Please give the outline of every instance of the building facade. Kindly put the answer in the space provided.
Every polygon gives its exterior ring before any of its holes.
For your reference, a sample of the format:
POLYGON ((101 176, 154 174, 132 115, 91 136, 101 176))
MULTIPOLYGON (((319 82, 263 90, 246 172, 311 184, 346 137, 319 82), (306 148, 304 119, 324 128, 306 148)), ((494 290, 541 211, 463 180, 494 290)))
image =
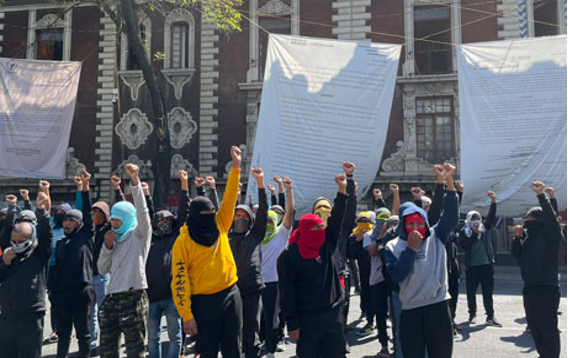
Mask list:
MULTIPOLYGON (((566 0, 243 0, 241 32, 222 33, 196 9, 174 8, 162 15, 141 7, 139 11, 140 30, 166 102, 172 152, 171 178, 176 179, 178 170, 187 170, 191 176, 213 175, 222 186, 230 166, 229 146, 242 143, 247 167, 253 151, 268 36, 265 32, 347 40, 403 44, 386 143, 375 185, 386 188, 389 182, 397 182, 406 194, 412 186, 434 187, 433 164, 448 160, 459 164, 459 111, 455 44, 552 35, 566 33, 566 0)), ((68 153, 67 179, 53 182, 54 196, 69 200, 73 190, 72 177, 84 167, 93 173, 97 196, 108 199, 113 195, 108 178, 114 174, 125 177, 123 166, 130 162, 139 164, 142 178, 153 184, 157 140, 153 123, 150 96, 140 69, 131 53, 126 36, 118 32, 114 22, 100 9, 87 1, 66 3, 26 0, 7 0, 0 8, 0 57, 83 61, 80 86, 68 153)), ((17 189, 13 179, 2 178, 0 185, 5 192, 17 189)), ((32 181, 18 180, 17 185, 33 185, 32 181)), ((503 243, 497 250, 508 250, 508 243, 503 243)))

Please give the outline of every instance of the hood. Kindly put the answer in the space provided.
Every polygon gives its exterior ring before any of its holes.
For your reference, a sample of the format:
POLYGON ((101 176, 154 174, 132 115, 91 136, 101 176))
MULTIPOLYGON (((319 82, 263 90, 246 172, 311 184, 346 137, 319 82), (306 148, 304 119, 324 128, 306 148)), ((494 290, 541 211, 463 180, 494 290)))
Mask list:
POLYGON ((235 208, 235 212, 237 210, 244 210, 249 216, 250 217, 249 230, 254 226, 255 216, 255 215, 252 210, 248 205, 239 205, 235 208))
POLYGON ((102 201, 96 201, 92 206, 93 210, 95 208, 97 208, 102 211, 102 212, 105 216, 106 221, 109 221, 110 217, 110 209, 109 205, 106 202, 102 201))
POLYGON ((314 202, 311 213, 313 213, 315 211, 316 205, 318 202, 324 200, 328 202, 331 208, 333 208, 333 203, 328 198, 322 197, 318 197, 314 202))
POLYGON ((475 214, 476 215, 482 220, 482 216, 479 212, 475 211, 469 211, 466 216, 466 223, 467 225, 471 224, 472 218, 475 214))
POLYGON ((16 219, 16 223, 23 222, 29 222, 36 226, 37 222, 37 218, 34 212, 30 210, 22 210, 22 211, 18 213, 16 219))
POLYGON ((157 224, 163 219, 167 218, 171 218, 172 220, 173 226, 175 226, 176 220, 175 216, 169 211, 167 210, 161 210, 157 212, 156 212, 152 218, 152 227, 156 227, 157 224))
POLYGON ((417 213, 424 219, 427 226, 426 234, 425 238, 429 237, 430 226, 426 212, 421 208, 417 206, 411 202, 406 202, 401 205, 399 210, 400 214, 400 222, 396 229, 397 236, 402 239, 406 241, 407 237, 406 231, 404 229, 404 221, 405 217, 412 214, 417 213))

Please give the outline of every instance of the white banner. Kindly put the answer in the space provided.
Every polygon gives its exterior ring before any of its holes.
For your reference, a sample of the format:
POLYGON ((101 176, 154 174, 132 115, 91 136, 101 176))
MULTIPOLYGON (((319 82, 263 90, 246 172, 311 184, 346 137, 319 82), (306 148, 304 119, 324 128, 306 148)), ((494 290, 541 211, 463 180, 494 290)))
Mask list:
MULTIPOLYGON (((391 109, 401 46, 366 42, 342 41, 270 34, 260 111, 251 166, 264 168, 267 185, 274 175, 292 177, 297 211, 300 215, 311 211, 315 199, 321 195, 333 199, 337 190, 334 180, 335 175, 342 172, 342 163, 349 160, 356 165, 355 176, 361 196, 370 188, 378 170, 385 142, 391 109)), ((252 194, 257 202, 257 182, 250 176, 247 192, 252 194)))
POLYGON ((81 69, 81 62, 43 61, 0 58, 0 175, 5 176, 35 178, 60 179, 64 177, 65 164, 81 69))
POLYGON ((555 188, 560 210, 566 209, 567 183, 567 101, 566 35, 552 37, 471 44, 459 46, 458 55, 458 70, 461 132, 461 175, 465 186, 462 211, 489 205, 489 199, 486 194, 487 190, 495 191, 498 198, 498 215, 511 216, 523 215, 529 208, 539 205, 531 186, 532 180, 539 180, 555 188))

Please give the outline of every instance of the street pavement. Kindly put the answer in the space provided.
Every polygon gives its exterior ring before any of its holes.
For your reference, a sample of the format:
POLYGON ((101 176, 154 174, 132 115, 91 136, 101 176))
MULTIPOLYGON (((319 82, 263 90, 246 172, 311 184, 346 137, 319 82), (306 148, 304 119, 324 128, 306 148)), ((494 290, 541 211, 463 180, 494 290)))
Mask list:
MULTIPOLYGON (((467 305, 465 294, 465 280, 461 281, 456 323, 462 324, 462 333, 454 341, 454 352, 453 357, 462 358, 497 358, 538 357, 531 335, 525 332, 526 322, 522 300, 522 291, 523 285, 518 267, 512 267, 496 266, 494 304, 496 318, 503 324, 502 328, 489 327, 484 324, 485 319, 480 288, 477 297, 478 314, 476 325, 470 326, 466 323, 468 318, 467 305)), ((360 319, 359 298, 358 294, 352 294, 350 307, 348 339, 351 347, 351 353, 347 356, 352 358, 375 357, 380 347, 375 334, 362 338, 356 336, 356 330, 365 324, 360 319)), ((562 352, 561 357, 566 357, 567 334, 566 267, 562 275, 562 297, 560 306, 559 325, 561 332, 562 352)), ((286 352, 277 353, 275 357, 282 358, 295 357, 295 344, 288 341, 286 352)), ((56 343, 43 346, 43 357, 55 357, 56 343)), ((49 334, 49 315, 47 315, 44 335, 49 334)), ((77 348, 75 340, 71 347, 71 352, 76 352, 77 348)), ((162 336, 162 341, 167 342, 167 334, 165 331, 162 336)), ((188 350, 187 357, 193 357, 192 353, 188 350)), ((389 327, 389 336, 392 336, 389 327)), ((124 351, 122 356, 126 357, 124 351)))

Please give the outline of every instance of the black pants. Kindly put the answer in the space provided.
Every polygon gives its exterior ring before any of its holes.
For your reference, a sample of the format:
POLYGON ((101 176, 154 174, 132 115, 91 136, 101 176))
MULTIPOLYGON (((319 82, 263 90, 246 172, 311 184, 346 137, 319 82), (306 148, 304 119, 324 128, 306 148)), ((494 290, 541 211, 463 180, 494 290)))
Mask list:
POLYGON ((558 322, 557 313, 559 297, 558 286, 542 286, 524 287, 523 294, 524 303, 528 324, 538 352, 542 358, 558 358, 560 354, 560 336, 558 328, 558 322))
POLYGON ((296 353, 299 358, 318 358, 322 357, 329 358, 344 358, 346 345, 345 336, 345 324, 343 320, 343 314, 341 305, 336 307, 327 312, 312 316, 308 316, 304 315, 300 316, 300 330, 296 353))
POLYGON ((278 341, 279 321, 279 311, 280 313, 279 305, 278 282, 271 282, 269 283, 265 283, 265 287, 262 294, 264 325, 264 333, 265 349, 267 353, 275 353, 278 341))
POLYGON ((374 312, 370 282, 370 272, 371 268, 369 263, 358 260, 359 268, 359 276, 361 292, 360 293, 360 306, 361 312, 366 314, 366 319, 368 324, 372 325, 373 323, 374 312))
POLYGON ((459 273, 452 273, 454 272, 448 274, 448 290, 451 297, 449 303, 449 307, 452 320, 453 321, 455 320, 459 293, 459 283, 460 277, 459 273))
POLYGON ((344 321, 345 325, 347 325, 348 319, 348 315, 350 307, 350 290, 351 286, 350 281, 350 276, 348 273, 347 275, 344 274, 339 276, 343 276, 343 283, 344 287, 342 287, 344 296, 344 307, 343 305, 344 321))
POLYGON ((386 322, 386 318, 388 310, 388 288, 387 283, 384 281, 374 285, 370 287, 371 291, 373 307, 372 312, 375 314, 378 333, 378 339, 382 347, 387 347, 388 341, 388 336, 386 322))
POLYGON ((452 324, 447 301, 409 310, 403 310, 401 316, 401 323, 400 330, 402 351, 404 358, 424 358, 426 349, 429 357, 436 358, 451 358, 453 349, 453 337, 452 324))
POLYGON ((474 266, 469 268, 466 272, 466 287, 469 315, 476 315, 477 310, 476 297, 476 292, 480 283, 483 297, 483 302, 486 314, 488 318, 492 319, 494 315, 493 304, 493 300, 494 274, 493 265, 489 264, 488 265, 474 266))
POLYGON ((0 358, 40 358, 41 356, 43 333, 45 311, 31 314, 8 318, 0 317, 0 358))
POLYGON ((200 345, 202 358, 217 358, 220 347, 223 358, 241 358, 241 347, 243 320, 243 306, 240 294, 236 285, 232 286, 215 294, 203 295, 193 295, 192 298, 191 308, 197 323, 198 330, 197 343, 200 345))
POLYGON ((54 304, 54 308, 56 312, 58 325, 58 332, 57 358, 66 358, 68 355, 72 329, 75 329, 79 350, 77 357, 87 358, 90 357, 90 337, 89 324, 91 297, 91 292, 89 287, 86 288, 80 287, 52 293, 54 304))
POLYGON ((245 358, 255 358, 259 357, 260 345, 260 338, 259 338, 261 314, 262 310, 261 299, 261 290, 245 294, 241 294, 241 296, 243 311, 242 318, 243 316, 243 351, 245 358))

